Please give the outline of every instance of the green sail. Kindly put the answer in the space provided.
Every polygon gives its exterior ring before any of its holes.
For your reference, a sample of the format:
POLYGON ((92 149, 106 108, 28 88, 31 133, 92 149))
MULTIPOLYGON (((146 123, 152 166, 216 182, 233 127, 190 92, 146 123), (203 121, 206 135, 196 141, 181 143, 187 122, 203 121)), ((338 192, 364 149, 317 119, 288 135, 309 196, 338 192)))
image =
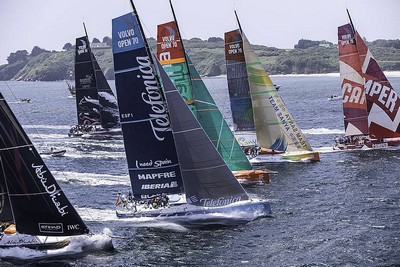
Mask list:
POLYGON ((246 170, 253 170, 247 158, 228 125, 201 78, 188 56, 186 54, 186 59, 188 63, 190 74, 192 81, 192 91, 195 99, 196 115, 198 120, 218 151, 229 167, 231 171, 246 170))

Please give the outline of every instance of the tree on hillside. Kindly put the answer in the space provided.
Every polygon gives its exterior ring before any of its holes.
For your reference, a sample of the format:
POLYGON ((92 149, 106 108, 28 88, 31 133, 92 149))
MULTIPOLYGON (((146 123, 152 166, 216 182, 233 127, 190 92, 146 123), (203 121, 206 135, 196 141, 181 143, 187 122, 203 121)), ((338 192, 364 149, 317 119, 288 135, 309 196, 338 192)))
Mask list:
POLYGON ((295 50, 296 48, 299 49, 305 49, 310 47, 319 46, 320 42, 321 41, 315 41, 304 39, 300 39, 302 40, 299 40, 297 45, 294 46, 295 50))
POLYGON ((99 39, 95 38, 94 37, 92 43, 101 43, 99 39))
POLYGON ((224 39, 223 39, 219 37, 210 37, 208 40, 208 42, 224 42, 224 39))
POLYGON ((32 56, 32 57, 40 54, 44 52, 48 52, 48 50, 43 49, 37 46, 34 46, 34 47, 31 52, 30 56, 32 56))
POLYGON ((8 63, 8 64, 12 64, 19 61, 27 61, 28 52, 25 50, 19 50, 14 53, 11 53, 7 59, 8 63))
POLYGON ((66 43, 63 47, 62 49, 68 51, 70 51, 73 47, 71 43, 66 43))
POLYGON ((105 43, 109 46, 112 46, 112 39, 110 37, 106 36, 103 38, 103 43, 105 43))

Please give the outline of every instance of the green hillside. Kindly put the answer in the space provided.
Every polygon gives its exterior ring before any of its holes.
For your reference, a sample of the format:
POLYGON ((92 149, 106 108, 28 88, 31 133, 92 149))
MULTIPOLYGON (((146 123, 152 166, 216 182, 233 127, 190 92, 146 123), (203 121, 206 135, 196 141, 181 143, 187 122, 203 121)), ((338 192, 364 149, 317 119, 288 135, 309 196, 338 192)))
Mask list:
MULTIPOLYGON (((253 47, 270 74, 299 74, 330 73, 339 71, 338 52, 336 45, 325 41, 300 40, 294 49, 281 49, 259 45, 253 45, 253 47)), ((50 81, 68 79, 73 78, 74 52, 73 47, 67 51, 48 51, 35 46, 30 54, 25 50, 20 50, 10 54, 8 60, 9 64, 0 66, 0 80, 50 81)), ((205 41, 198 38, 194 38, 184 41, 185 48, 201 75, 206 76, 216 76, 226 74, 223 38, 212 37, 205 41)), ((377 40, 367 44, 383 70, 400 71, 400 40, 377 40)), ((112 52, 111 47, 92 49, 107 79, 114 79, 112 52)), ((150 46, 155 47, 155 39, 149 39, 150 46)))

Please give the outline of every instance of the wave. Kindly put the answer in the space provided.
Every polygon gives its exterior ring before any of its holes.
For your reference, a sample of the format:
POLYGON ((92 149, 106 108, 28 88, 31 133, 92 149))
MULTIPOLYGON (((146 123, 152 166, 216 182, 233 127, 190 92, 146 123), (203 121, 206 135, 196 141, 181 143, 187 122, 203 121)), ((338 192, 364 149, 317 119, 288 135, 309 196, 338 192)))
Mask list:
POLYGON ((344 134, 344 130, 340 129, 336 129, 318 128, 312 128, 310 129, 303 130, 303 133, 313 135, 333 134, 344 134))
POLYGON ((125 152, 110 152, 108 151, 101 154, 95 152, 94 154, 82 153, 83 154, 69 153, 68 152, 63 156, 76 159, 86 158, 99 159, 113 159, 115 160, 124 159, 127 157, 126 156, 125 152))
POLYGON ((130 180, 128 174, 124 175, 117 175, 99 174, 91 173, 73 172, 69 172, 51 171, 57 180, 62 182, 76 184, 80 184, 93 186, 110 185, 119 185, 130 186, 130 180))
POLYGON ((68 130, 72 127, 71 126, 65 125, 30 125, 28 124, 21 126, 25 129, 51 129, 64 130, 68 130))
POLYGON ((148 227, 159 228, 178 231, 187 231, 188 229, 176 223, 167 221, 163 221, 157 218, 144 217, 138 218, 119 218, 117 217, 114 209, 106 209, 84 208, 79 208, 78 206, 77 210, 79 214, 80 214, 84 221, 105 222, 113 222, 114 225, 116 221, 122 224, 120 225, 126 227, 126 226, 139 228, 142 227, 148 227))
POLYGON ((3 259, 22 261, 30 260, 29 261, 41 259, 49 259, 63 257, 69 257, 76 255, 81 255, 85 253, 109 250, 113 249, 112 241, 110 236, 111 232, 108 228, 105 228, 101 234, 85 235, 72 237, 70 243, 66 246, 62 248, 58 249, 46 250, 38 250, 21 247, 17 247, 4 249, 0 249, 0 258, 3 259))

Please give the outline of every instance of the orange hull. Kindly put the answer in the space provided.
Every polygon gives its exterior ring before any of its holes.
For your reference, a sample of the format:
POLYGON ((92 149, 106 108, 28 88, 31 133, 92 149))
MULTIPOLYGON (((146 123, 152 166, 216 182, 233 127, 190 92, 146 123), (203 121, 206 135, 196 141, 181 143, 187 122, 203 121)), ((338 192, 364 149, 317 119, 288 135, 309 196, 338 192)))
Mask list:
POLYGON ((267 170, 241 170, 239 171, 234 171, 232 172, 236 178, 236 179, 241 180, 248 182, 258 182, 269 183, 270 179, 269 178, 269 174, 267 170))

